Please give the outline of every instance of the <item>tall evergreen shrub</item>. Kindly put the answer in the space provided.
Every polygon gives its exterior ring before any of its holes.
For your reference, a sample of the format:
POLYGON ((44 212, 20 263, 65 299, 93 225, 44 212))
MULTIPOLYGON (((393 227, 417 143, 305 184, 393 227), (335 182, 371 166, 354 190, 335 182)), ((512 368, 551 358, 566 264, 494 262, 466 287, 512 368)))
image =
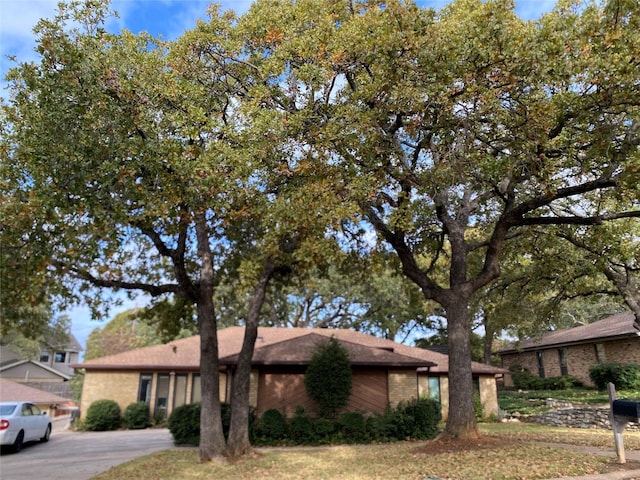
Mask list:
POLYGON ((331 337, 329 341, 319 343, 312 357, 305 376, 305 384, 308 396, 318 404, 320 416, 324 418, 335 419, 341 409, 348 404, 352 386, 352 372, 348 352, 338 341, 335 337, 331 337))

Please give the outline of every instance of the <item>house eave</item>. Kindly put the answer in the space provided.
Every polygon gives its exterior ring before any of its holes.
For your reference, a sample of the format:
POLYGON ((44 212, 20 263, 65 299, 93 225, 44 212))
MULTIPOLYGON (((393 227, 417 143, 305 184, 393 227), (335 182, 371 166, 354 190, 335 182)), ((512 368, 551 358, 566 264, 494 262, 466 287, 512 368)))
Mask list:
POLYGON ((98 365, 74 364, 70 366, 75 369, 83 369, 86 371, 129 371, 150 372, 148 371, 161 372, 171 371, 178 372, 195 372, 199 371, 199 366, 185 365, 164 365, 160 364, 150 365, 146 364, 130 365, 98 365))

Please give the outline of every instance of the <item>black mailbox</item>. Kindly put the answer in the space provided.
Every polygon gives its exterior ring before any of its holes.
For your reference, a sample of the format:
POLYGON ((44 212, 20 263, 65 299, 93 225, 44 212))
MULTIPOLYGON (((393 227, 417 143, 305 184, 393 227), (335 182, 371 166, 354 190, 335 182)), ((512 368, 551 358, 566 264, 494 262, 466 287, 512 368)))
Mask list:
POLYGON ((640 419, 640 402, 620 400, 614 400, 612 404, 612 411, 614 416, 625 417, 627 418, 640 419))

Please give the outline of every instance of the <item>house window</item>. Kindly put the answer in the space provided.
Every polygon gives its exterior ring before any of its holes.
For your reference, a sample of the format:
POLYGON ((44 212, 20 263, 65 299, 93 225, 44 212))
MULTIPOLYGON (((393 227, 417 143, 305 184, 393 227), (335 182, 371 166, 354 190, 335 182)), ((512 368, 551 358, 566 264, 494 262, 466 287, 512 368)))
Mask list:
POLYGON ((201 380, 200 375, 193 375, 192 384, 192 388, 191 403, 196 403, 201 401, 201 380))
POLYGON ((184 405, 186 402, 187 380, 187 374, 179 374, 175 376, 174 394, 173 407, 174 408, 184 405))
POLYGON ((600 363, 606 362, 607 361, 605 351, 604 344, 600 343, 596 343, 598 344, 595 344, 596 354, 597 361, 600 363))
POLYGON ((543 352, 539 351, 537 353, 536 351, 537 357, 538 369, 538 373, 540 378, 545 378, 544 364, 543 361, 543 352))
POLYGON ((560 348, 558 350, 560 367, 562 376, 566 376, 568 375, 568 371, 567 352, 566 348, 560 348))
POLYGON ((152 378, 153 378, 152 374, 141 374, 140 377, 138 401, 143 402, 149 404, 151 400, 151 396, 152 378))
POLYGON ((45 351, 41 351, 40 356, 40 360, 38 360, 42 363, 45 363, 49 362, 49 352, 45 351))
POLYGON ((166 418, 166 414, 168 406, 168 402, 170 381, 170 374, 158 374, 157 378, 156 397, 156 403, 155 408, 154 415, 163 414, 166 418))
POLYGON ((54 362, 57 363, 65 363, 66 357, 66 352, 56 352, 54 356, 54 362))
POLYGON ((438 376, 428 376, 428 392, 429 398, 440 402, 440 382, 438 376))

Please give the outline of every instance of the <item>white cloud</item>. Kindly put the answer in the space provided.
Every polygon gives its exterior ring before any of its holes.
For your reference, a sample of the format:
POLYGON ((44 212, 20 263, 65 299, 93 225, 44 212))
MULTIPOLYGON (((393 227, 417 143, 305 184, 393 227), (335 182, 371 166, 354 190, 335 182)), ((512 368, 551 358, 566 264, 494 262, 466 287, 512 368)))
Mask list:
POLYGON ((8 38, 15 41, 19 39, 30 41, 33 37, 32 29, 41 17, 51 17, 55 12, 57 8, 57 0, 3 0, 0 3, 0 28, 3 38, 8 38))
POLYGON ((26 61, 35 58, 33 50, 35 46, 35 36, 32 30, 41 18, 54 16, 57 6, 57 0, 1 0, 0 5, 0 52, 2 56, 2 74, 4 75, 8 66, 6 56, 15 55, 20 61, 26 61))

